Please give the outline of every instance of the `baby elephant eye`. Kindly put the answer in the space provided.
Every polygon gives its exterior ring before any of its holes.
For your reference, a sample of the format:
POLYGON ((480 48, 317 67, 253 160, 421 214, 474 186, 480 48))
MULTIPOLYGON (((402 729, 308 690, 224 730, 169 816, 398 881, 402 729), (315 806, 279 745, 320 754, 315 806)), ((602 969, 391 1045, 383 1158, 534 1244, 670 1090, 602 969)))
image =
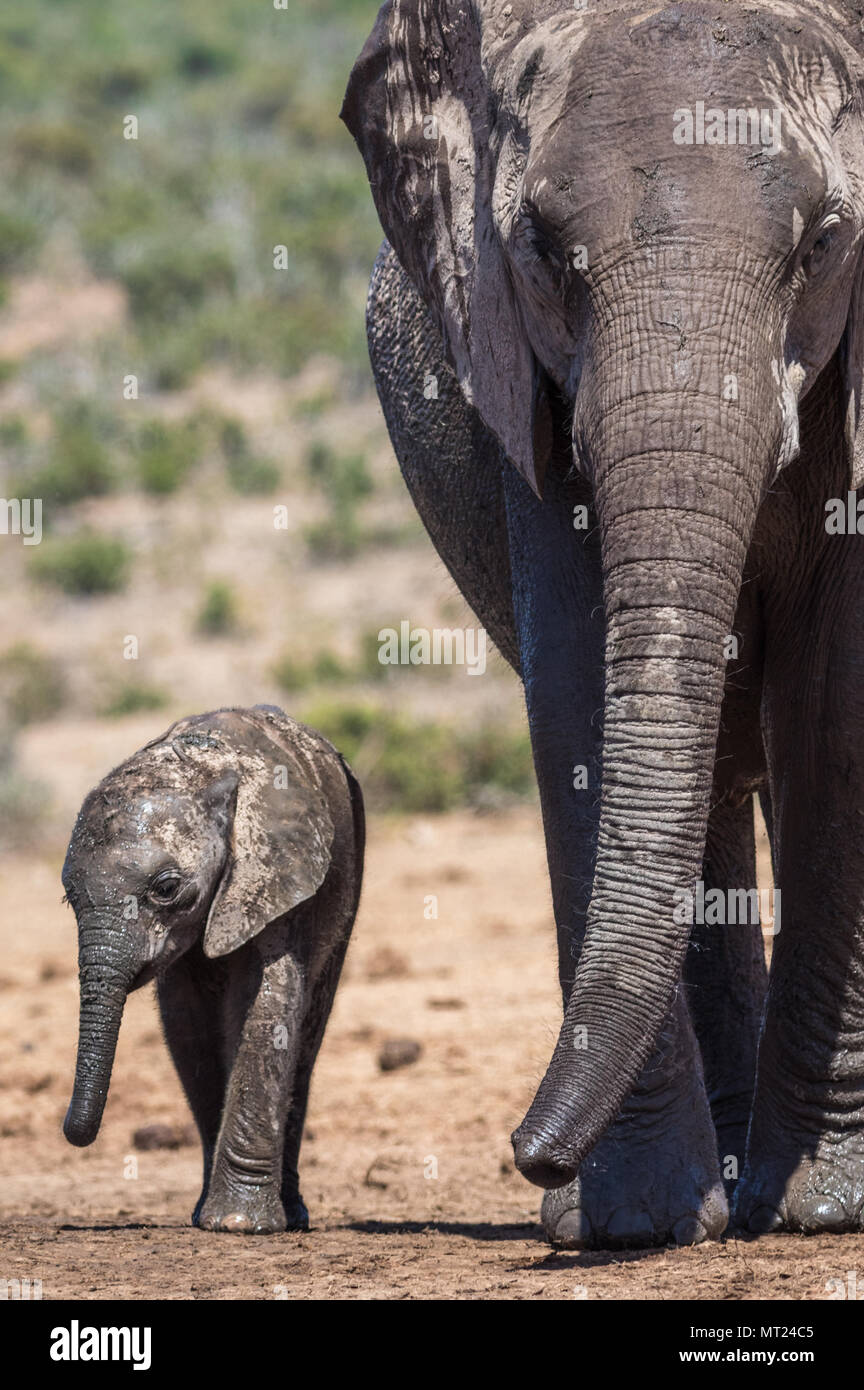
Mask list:
POLYGON ((167 870, 157 876, 149 886, 148 895, 151 899, 161 904, 171 903, 176 897, 182 885, 183 880, 178 872, 167 870))

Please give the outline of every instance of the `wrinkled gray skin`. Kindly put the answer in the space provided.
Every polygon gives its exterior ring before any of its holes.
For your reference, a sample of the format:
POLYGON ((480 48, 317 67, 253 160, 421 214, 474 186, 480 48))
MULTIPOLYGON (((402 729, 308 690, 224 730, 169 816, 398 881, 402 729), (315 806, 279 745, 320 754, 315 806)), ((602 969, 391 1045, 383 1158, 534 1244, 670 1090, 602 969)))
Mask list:
POLYGON ((308 1215, 298 1187, 298 1160, 311 1072, 331 1007, 357 907, 363 866, 364 820, 360 788, 341 756, 319 735, 270 706, 225 710, 182 720, 107 776, 86 798, 74 829, 63 871, 63 884, 78 921, 81 1010, 75 1087, 63 1129, 72 1144, 87 1145, 96 1137, 102 1117, 126 995, 155 977, 165 1036, 201 1135, 204 1161, 203 1187, 192 1221, 208 1230, 255 1233, 308 1228, 308 1215))
POLYGON ((393 442, 412 495, 446 567, 523 681, 548 849, 565 1016, 549 1068, 513 1141, 518 1169, 543 1189, 547 1235, 571 1247, 697 1242, 724 1231, 731 1196, 737 1221, 749 1230, 851 1231, 864 1224, 864 538, 825 534, 825 503, 861 483, 863 140, 860 5, 688 3, 664 7, 591 0, 584 13, 552 0, 390 0, 352 73, 342 115, 361 148, 386 236, 372 281, 367 319, 373 369, 393 442), (758 926, 693 927, 675 920, 676 891, 755 886, 752 791, 762 796, 783 903, 768 995, 758 926), (673 112, 702 100, 709 106, 782 108, 782 149, 673 143, 673 112), (573 508, 590 506, 590 529, 574 530, 573 508), (588 789, 574 789, 574 767, 588 768, 588 789), (740 653, 727 664, 726 637, 736 634, 740 653))

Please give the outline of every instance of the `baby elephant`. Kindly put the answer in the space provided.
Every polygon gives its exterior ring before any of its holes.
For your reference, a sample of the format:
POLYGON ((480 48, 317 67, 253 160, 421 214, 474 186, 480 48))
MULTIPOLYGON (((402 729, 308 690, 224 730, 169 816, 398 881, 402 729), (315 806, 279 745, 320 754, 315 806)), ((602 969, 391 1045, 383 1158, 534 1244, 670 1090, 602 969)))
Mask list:
POLYGON ((259 1233, 308 1228, 308 1215, 298 1187, 298 1160, 309 1084, 358 906, 364 853, 364 815, 360 788, 343 759, 323 737, 272 706, 224 710, 182 720, 115 770, 87 796, 75 825, 62 874, 79 930, 80 1028, 74 1091, 63 1128, 70 1143, 91 1144, 100 1127, 126 994, 154 978, 167 1042, 200 1131, 204 1156, 203 1188, 192 1221, 208 1230, 259 1233))

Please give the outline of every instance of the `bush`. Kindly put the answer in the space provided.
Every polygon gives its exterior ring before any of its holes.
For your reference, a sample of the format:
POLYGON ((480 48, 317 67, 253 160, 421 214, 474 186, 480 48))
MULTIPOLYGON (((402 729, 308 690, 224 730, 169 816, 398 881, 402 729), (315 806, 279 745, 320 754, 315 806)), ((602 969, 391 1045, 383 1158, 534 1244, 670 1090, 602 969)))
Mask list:
POLYGON ((317 442, 311 446, 306 455, 306 469, 310 478, 327 498, 335 512, 353 507, 361 500, 372 493, 374 486, 364 456, 359 454, 339 455, 327 444, 317 442))
POLYGON ((369 804, 375 808, 408 812, 442 812, 460 805, 483 805, 492 789, 513 796, 524 796, 534 787, 529 736, 495 724, 476 732, 460 732, 449 724, 415 719, 368 704, 326 704, 311 708, 304 716, 305 721, 322 731, 346 757, 361 778, 369 804))
POLYGON ((208 636, 223 635, 237 629, 237 605, 233 592, 228 584, 222 581, 215 581, 209 585, 199 612, 196 624, 199 631, 208 636))
POLYGON ((121 591, 126 583, 131 562, 131 554, 123 541, 85 528, 71 537, 44 540, 31 560, 32 569, 37 579, 76 596, 88 596, 121 591))
POLYGON ((244 428, 238 420, 225 419, 220 430, 220 445, 227 464, 228 479, 233 489, 241 495, 268 495, 274 491, 280 480, 280 472, 276 464, 269 460, 259 458, 251 454, 244 428))
POLYGON ((180 53, 178 65, 180 71, 184 76, 192 78, 207 78, 221 75, 232 70, 237 62, 234 51, 229 47, 199 39, 195 39, 183 45, 180 53))
POLYGON ((39 240, 39 234, 35 224, 13 213, 0 210, 0 274, 8 274, 21 268, 26 263, 39 240))
POLYGON ((47 719, 59 712, 66 700, 66 686, 62 671, 55 659, 24 641, 11 645, 0 657, 0 698, 8 720, 14 727, 47 719))
POLYGON ((118 687, 105 704, 102 710, 103 715, 110 718, 118 718, 145 711, 161 709, 168 703, 168 697, 160 688, 133 681, 118 687))
POLYGON ((200 452, 200 436, 196 425, 191 422, 175 425, 154 419, 141 428, 137 443, 137 471, 140 484, 148 493, 162 495, 172 493, 180 486, 189 470, 197 462, 200 452))
POLYGON ((201 305, 206 298, 215 293, 233 292, 235 276, 233 264, 227 252, 213 248, 204 249, 182 244, 159 247, 120 274, 128 294, 131 311, 136 318, 163 323, 201 305))
POLYGON ((299 662, 286 653, 275 664, 272 671, 274 678, 283 690, 289 693, 294 693, 318 684, 340 684, 351 679, 353 672, 334 652, 322 651, 310 662, 299 662))
POLYGON ((78 176, 90 175, 96 161, 96 150, 85 131, 69 123, 33 122, 21 126, 13 137, 12 146, 15 155, 21 165, 42 165, 54 168, 63 173, 78 176))
POLYGON ((79 406, 60 413, 55 420, 49 461, 36 471, 26 485, 34 495, 55 506, 69 505, 87 497, 104 495, 112 489, 116 480, 114 465, 99 435, 95 421, 86 407, 79 406))
POLYGON ((26 777, 16 768, 12 755, 7 748, 0 757, 0 846, 7 848, 25 847, 32 849, 49 807, 50 795, 47 788, 41 783, 26 777))

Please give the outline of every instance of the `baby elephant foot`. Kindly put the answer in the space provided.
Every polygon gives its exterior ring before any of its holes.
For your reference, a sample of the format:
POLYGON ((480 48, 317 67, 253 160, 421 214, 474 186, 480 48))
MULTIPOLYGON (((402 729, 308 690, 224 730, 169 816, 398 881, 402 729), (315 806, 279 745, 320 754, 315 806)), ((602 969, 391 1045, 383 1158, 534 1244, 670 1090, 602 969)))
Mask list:
POLYGON ((786 1231, 809 1234, 858 1232, 864 1230, 864 1148, 860 1134, 853 1143, 849 1137, 820 1138, 812 1156, 801 1158, 802 1148, 814 1147, 812 1139, 809 1145, 798 1145, 795 1152, 776 1153, 761 1163, 755 1156, 750 1158, 736 1195, 733 1220, 738 1229, 756 1234, 786 1231))
POLYGON ((242 1193, 232 1192, 219 1193, 211 1191, 193 1218, 194 1223, 202 1229, 213 1231, 257 1235, 277 1233, 289 1229, 294 1229, 278 1195, 273 1189, 254 1188, 242 1193))
POLYGON ((309 1214, 304 1202, 299 1195, 289 1199, 283 1198, 286 1222, 285 1229, 291 1231, 301 1231, 305 1232, 309 1230, 309 1214))

